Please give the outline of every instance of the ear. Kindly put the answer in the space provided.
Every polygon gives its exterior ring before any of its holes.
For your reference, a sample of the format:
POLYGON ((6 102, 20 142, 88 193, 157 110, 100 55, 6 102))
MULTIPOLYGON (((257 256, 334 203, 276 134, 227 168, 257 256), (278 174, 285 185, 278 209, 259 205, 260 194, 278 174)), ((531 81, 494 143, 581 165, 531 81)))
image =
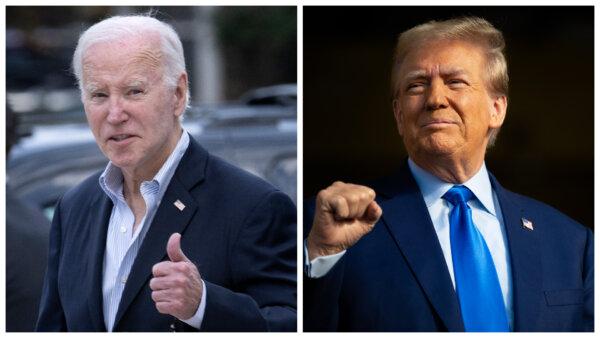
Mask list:
POLYGON ((187 75, 184 71, 180 76, 178 80, 174 95, 175 95, 175 105, 174 110, 175 116, 179 117, 184 113, 185 109, 185 105, 188 89, 187 75))
POLYGON ((392 103, 393 107, 394 115, 398 132, 401 135, 403 135, 403 118, 402 111, 401 111, 399 99, 395 98, 392 103))
POLYGON ((489 124, 490 129, 496 129, 501 127, 505 118, 507 109, 507 97, 504 95, 492 98, 492 103, 490 121, 490 126, 489 124))

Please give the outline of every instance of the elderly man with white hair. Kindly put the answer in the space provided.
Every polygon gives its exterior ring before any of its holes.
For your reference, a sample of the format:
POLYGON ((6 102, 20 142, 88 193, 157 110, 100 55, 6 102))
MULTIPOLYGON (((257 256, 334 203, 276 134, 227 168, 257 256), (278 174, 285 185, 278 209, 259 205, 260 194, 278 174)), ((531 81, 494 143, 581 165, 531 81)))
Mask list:
POLYGON ((88 122, 99 147, 110 161, 104 171, 93 175, 64 195, 58 203, 51 230, 49 259, 37 325, 37 331, 296 331, 295 205, 287 196, 262 180, 209 154, 182 128, 180 121, 189 101, 188 80, 181 41, 175 31, 167 24, 149 16, 124 16, 106 19, 92 26, 81 35, 73 57, 73 69, 78 81, 88 122))

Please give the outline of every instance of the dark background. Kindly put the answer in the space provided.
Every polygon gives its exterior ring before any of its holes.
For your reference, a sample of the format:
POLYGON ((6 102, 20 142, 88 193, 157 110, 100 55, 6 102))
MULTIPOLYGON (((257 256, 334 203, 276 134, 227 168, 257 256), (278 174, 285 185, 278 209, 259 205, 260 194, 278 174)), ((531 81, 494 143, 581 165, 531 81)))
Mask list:
POLYGON ((486 164, 504 187, 550 204, 593 230, 594 170, 594 99, 594 11, 592 6, 582 7, 312 7, 304 6, 304 85, 304 197, 312 196, 334 181, 361 182, 393 173, 407 157, 401 139, 396 130, 392 109, 389 85, 392 55, 397 35, 407 29, 430 20, 441 20, 459 16, 482 16, 503 32, 506 39, 510 81, 509 103, 507 117, 494 147, 487 152, 486 164))

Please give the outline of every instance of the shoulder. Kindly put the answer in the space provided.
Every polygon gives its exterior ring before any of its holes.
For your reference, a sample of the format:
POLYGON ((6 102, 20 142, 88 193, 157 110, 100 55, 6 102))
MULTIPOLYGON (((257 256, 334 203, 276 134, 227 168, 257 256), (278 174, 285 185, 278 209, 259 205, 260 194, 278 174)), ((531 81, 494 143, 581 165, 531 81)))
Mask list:
POLYGON ((526 217, 530 217, 538 229, 544 230, 545 234, 552 234, 559 237, 564 236, 572 237, 573 235, 586 237, 589 229, 567 215, 553 207, 543 202, 502 188, 496 190, 497 194, 503 195, 521 210, 522 215, 526 217))
POLYGON ((219 157, 210 153, 199 144, 192 138, 190 138, 190 144, 186 153, 179 164, 175 174, 187 188, 198 187, 198 190, 192 189, 197 193, 209 191, 211 194, 226 197, 229 203, 233 200, 237 199, 244 200, 255 200, 260 197, 271 194, 279 194, 286 195, 267 181, 261 178, 256 175, 234 165, 219 157))
POLYGON ((206 170, 206 184, 212 187, 217 188, 228 194, 229 198, 236 198, 253 199, 274 193, 280 192, 278 189, 268 182, 254 174, 238 167, 226 161, 215 155, 209 154, 206 170))
POLYGON ((191 180, 191 175, 198 175, 202 176, 201 183, 190 187, 190 194, 194 197, 198 204, 208 209, 204 214, 225 221, 229 224, 244 224, 255 217, 290 215, 296 213, 296 206, 290 197, 265 180, 216 156, 209 153, 202 149, 205 157, 202 169, 190 167, 189 163, 180 168, 179 176, 181 180, 191 180), (181 176, 188 176, 186 179, 181 176))

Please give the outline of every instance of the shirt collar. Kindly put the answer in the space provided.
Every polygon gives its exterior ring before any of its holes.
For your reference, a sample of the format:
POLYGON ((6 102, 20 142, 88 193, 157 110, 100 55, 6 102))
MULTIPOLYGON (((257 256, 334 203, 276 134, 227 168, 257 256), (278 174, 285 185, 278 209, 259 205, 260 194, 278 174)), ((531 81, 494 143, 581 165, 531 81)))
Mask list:
MULTIPOLYGON (((164 163, 152 180, 142 182, 152 182, 158 185, 158 189, 156 189, 160 196, 163 195, 180 161, 188 147, 190 140, 188 133, 184 130, 175 148, 164 163)), ((123 184, 123 177, 121 169, 109 161, 104 171, 99 178, 99 183, 104 192, 114 201, 115 198, 124 199, 122 190, 123 184)))
MULTIPOLYGON (((446 182, 432 174, 421 168, 409 158, 408 161, 409 168, 422 193, 425 203, 428 208, 441 198, 454 184, 446 182)), ((478 172, 467 181, 462 184, 470 189, 483 207, 491 214, 496 216, 491 184, 486 166, 484 162, 478 172)))

